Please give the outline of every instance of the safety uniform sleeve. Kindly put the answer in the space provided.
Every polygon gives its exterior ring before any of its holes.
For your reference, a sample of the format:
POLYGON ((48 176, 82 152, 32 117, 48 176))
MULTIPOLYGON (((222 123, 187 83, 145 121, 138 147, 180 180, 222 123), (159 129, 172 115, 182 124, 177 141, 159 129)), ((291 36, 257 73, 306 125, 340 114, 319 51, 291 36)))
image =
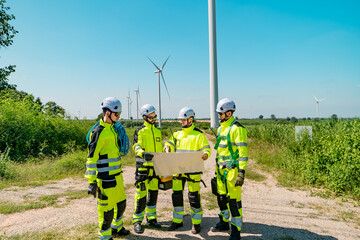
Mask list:
POLYGON ((143 153, 144 151, 142 146, 144 145, 143 139, 144 141, 142 131, 139 129, 137 129, 134 134, 134 138, 133 149, 136 155, 142 158, 143 153))
POLYGON ((90 142, 88 146, 88 155, 87 159, 86 166, 87 169, 85 174, 85 178, 87 178, 89 183, 92 183, 96 181, 97 177, 97 162, 99 158, 99 154, 105 143, 105 139, 101 139, 100 132, 96 131, 97 132, 92 133, 90 137, 91 138, 90 142))
POLYGON ((168 145, 169 148, 169 152, 174 152, 175 150, 176 145, 175 140, 176 139, 173 134, 172 134, 170 138, 169 137, 168 141, 165 142, 164 147, 164 151, 168 145))
POLYGON ((200 141, 199 143, 201 148, 199 149, 208 155, 209 158, 211 154, 211 149, 207 139, 204 133, 200 134, 201 138, 200 136, 200 141))
POLYGON ((247 170, 246 169, 246 167, 248 162, 248 158, 247 139, 247 132, 245 128, 241 127, 237 127, 235 131, 234 132, 234 142, 239 152, 239 169, 247 170))

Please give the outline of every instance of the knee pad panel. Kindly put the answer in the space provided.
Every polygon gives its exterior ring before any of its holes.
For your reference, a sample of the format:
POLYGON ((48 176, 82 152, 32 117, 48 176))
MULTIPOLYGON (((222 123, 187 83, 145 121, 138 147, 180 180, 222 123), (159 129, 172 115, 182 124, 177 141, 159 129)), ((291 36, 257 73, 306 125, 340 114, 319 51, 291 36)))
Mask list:
POLYGON ((229 197, 228 197, 225 195, 217 195, 218 204, 221 211, 222 211, 227 209, 227 204, 229 201, 229 197))
POLYGON ((157 200, 158 196, 158 191, 156 190, 157 191, 153 190, 148 190, 148 196, 149 194, 147 204, 148 206, 152 206, 156 205, 157 200))
POLYGON ((107 212, 104 212, 104 220, 103 224, 101 228, 101 230, 106 230, 110 228, 113 218, 114 213, 114 209, 111 210, 107 212))
POLYGON ((188 195, 189 200, 191 207, 195 208, 199 208, 201 207, 200 202, 200 196, 198 192, 189 192, 188 195))
POLYGON ((135 213, 138 214, 144 211, 144 210, 146 206, 146 195, 145 197, 141 198, 136 201, 136 209, 135 213))
POLYGON ((184 206, 183 199, 183 195, 182 191, 174 191, 172 194, 172 198, 173 206, 175 207, 180 206, 184 206))
POLYGON ((118 203, 117 204, 117 214, 116 218, 120 218, 124 213, 126 208, 126 200, 124 200, 118 203))
POLYGON ((240 215, 238 207, 238 202, 237 204, 236 199, 230 199, 229 204, 230 210, 232 217, 239 217, 240 215))

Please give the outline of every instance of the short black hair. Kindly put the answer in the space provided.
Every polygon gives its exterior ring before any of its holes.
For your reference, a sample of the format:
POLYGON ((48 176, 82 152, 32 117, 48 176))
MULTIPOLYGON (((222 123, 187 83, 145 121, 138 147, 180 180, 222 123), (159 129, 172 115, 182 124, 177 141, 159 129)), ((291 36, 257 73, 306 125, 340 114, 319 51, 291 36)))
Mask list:
POLYGON ((103 114, 105 117, 106 112, 109 111, 111 112, 109 108, 103 108, 103 114))

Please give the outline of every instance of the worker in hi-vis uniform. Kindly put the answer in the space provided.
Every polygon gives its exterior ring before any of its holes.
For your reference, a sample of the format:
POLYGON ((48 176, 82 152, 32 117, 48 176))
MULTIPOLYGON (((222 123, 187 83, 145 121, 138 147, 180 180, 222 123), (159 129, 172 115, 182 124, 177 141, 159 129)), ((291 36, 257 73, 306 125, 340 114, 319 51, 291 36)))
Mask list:
MULTIPOLYGON (((183 226, 184 208, 183 192, 184 190, 185 182, 187 182, 189 191, 188 196, 191 208, 192 232, 194 235, 202 231, 200 226, 202 219, 203 211, 200 199, 200 185, 202 172, 193 172, 191 173, 182 173, 173 176, 173 182, 172 180, 173 188, 172 201, 174 209, 173 212, 173 221, 167 230, 172 231, 183 226)), ((180 110, 178 118, 181 118, 182 129, 174 133, 165 144, 165 152, 176 152, 180 153, 185 152, 192 152, 201 151, 203 152, 202 159, 204 160, 208 159, 211 153, 211 148, 203 132, 194 126, 195 113, 193 109, 185 107, 180 110)))
POLYGON ((245 172, 248 160, 247 139, 247 131, 243 126, 234 119, 233 114, 236 109, 234 101, 227 98, 223 98, 218 102, 216 110, 218 113, 220 125, 217 135, 217 142, 214 148, 217 150, 216 161, 216 172, 217 198, 220 211, 219 217, 220 221, 210 229, 212 232, 225 231, 229 231, 229 218, 231 213, 231 234, 228 240, 236 240, 240 239, 240 233, 242 226, 242 213, 241 190, 244 180, 245 172))
POLYGON ((144 120, 144 124, 135 131, 133 149, 136 156, 136 165, 135 182, 136 190, 134 198, 135 198, 135 206, 133 216, 134 231, 137 233, 143 233, 144 229, 141 225, 146 211, 147 224, 152 227, 159 228, 162 226, 157 222, 156 207, 158 192, 158 178, 154 170, 154 165, 152 161, 153 155, 151 152, 161 152, 163 151, 161 131, 155 127, 156 117, 156 110, 151 104, 146 104, 140 108, 140 113, 144 120))
POLYGON ((131 232, 123 227, 123 221, 122 217, 126 207, 126 197, 124 189, 119 146, 118 135, 112 126, 119 120, 122 109, 120 101, 113 97, 108 97, 103 100, 101 107, 103 111, 103 117, 95 128, 90 132, 90 141, 88 147, 88 155, 86 165, 87 170, 85 176, 89 181, 88 193, 98 197, 97 200, 99 227, 100 228, 98 233, 99 239, 112 239, 112 236, 115 237, 128 235, 131 232))

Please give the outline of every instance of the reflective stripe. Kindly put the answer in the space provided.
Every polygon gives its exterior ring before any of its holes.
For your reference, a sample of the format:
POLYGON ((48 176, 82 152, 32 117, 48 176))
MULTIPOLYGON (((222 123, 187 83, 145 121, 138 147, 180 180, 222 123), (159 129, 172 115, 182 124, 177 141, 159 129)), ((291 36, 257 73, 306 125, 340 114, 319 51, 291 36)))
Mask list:
POLYGON ((152 212, 154 213, 146 213, 147 216, 155 216, 156 214, 156 212, 152 212))
POLYGON ((118 166, 114 166, 102 168, 98 168, 98 171, 99 173, 113 171, 111 170, 116 170, 121 168, 121 165, 116 165, 118 166))
POLYGON ((202 220, 202 214, 199 214, 191 213, 191 218, 195 220, 202 220))
POLYGON ((241 157, 240 156, 239 161, 248 161, 248 157, 241 157))
POLYGON ((198 151, 202 151, 206 148, 211 148, 209 147, 211 146, 207 145, 205 146, 198 151))
POLYGON ((86 167, 89 168, 96 168, 97 166, 96 162, 95 164, 86 164, 86 167))
POLYGON ((152 205, 154 206, 145 206, 149 209, 156 209, 156 205, 152 205))
POLYGON ((196 214, 202 211, 202 208, 191 208, 192 211, 196 214))
POLYGON ((222 160, 227 160, 231 159, 231 156, 226 156, 218 155, 218 159, 219 158, 222 160))
MULTIPOLYGON (((103 233, 110 230, 111 227, 109 227, 109 228, 105 230, 101 230, 100 228, 100 231, 98 232, 103 233)), ((104 235, 104 237, 105 237, 105 236, 104 235)))
POLYGON ((172 142, 168 141, 165 143, 167 143, 175 147, 175 146, 172 142))
POLYGON ((97 204, 101 206, 109 206, 107 205, 109 204, 105 203, 106 204, 98 202, 97 204))
POLYGON ((100 236, 99 234, 99 239, 103 240, 104 239, 109 239, 113 236, 109 235, 111 236, 100 236))
POLYGON ((96 171, 87 170, 85 174, 86 175, 96 175, 96 171))
POLYGON ((117 158, 103 159, 97 161, 98 164, 102 164, 107 163, 120 161, 120 157, 117 158))
POLYGON ((184 212, 184 207, 175 207, 174 210, 176 212, 184 212))
POLYGON ((174 219, 178 219, 182 220, 183 218, 183 214, 181 214, 175 212, 174 211, 173 216, 174 219))
POLYGON ((232 217, 231 221, 231 225, 232 224, 240 228, 242 227, 242 217, 232 217))
POLYGON ((123 224, 122 222, 119 226, 118 226, 111 224, 111 228, 113 229, 117 229, 122 228, 123 224))
POLYGON ((145 159, 138 157, 136 157, 136 162, 139 163, 144 163, 147 161, 145 159))
POLYGON ((216 163, 220 166, 225 166, 226 167, 230 162, 231 161, 227 161, 223 162, 218 162, 216 163))
POLYGON ((137 217, 135 218, 139 218, 143 216, 145 211, 141 211, 143 212, 137 214, 135 213, 133 214, 137 217))
POLYGON ((230 216, 230 211, 228 210, 224 210, 226 211, 221 211, 220 215, 223 215, 221 216, 227 220, 229 220, 230 216))
POLYGON ((247 147, 247 143, 243 142, 238 142, 240 143, 232 143, 232 145, 240 146, 244 146, 247 147))
POLYGON ((112 221, 119 222, 122 220, 122 216, 117 219, 115 219, 112 221))
POLYGON ((226 144, 219 144, 218 147, 223 148, 227 148, 229 146, 226 144))
POLYGON ((180 153, 189 152, 197 152, 201 150, 187 150, 177 149, 176 152, 182 152, 180 153))

